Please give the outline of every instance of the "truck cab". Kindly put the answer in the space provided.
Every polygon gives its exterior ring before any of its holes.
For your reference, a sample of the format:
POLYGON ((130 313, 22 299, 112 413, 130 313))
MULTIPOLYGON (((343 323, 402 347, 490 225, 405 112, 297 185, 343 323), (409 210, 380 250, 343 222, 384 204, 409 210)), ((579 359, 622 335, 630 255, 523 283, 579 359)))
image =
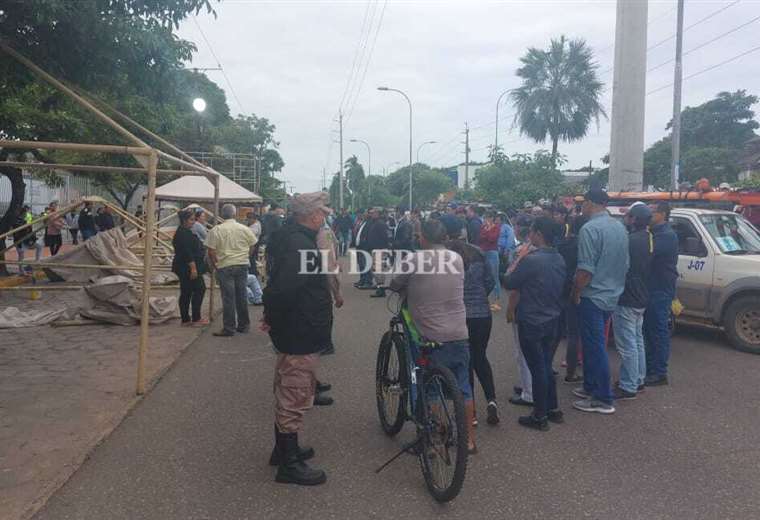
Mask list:
POLYGON ((732 212, 700 209, 678 208, 671 211, 671 225, 678 237, 679 250, 677 296, 684 308, 681 317, 710 323, 723 327, 733 346, 737 349, 760 354, 760 233, 744 217, 732 212))

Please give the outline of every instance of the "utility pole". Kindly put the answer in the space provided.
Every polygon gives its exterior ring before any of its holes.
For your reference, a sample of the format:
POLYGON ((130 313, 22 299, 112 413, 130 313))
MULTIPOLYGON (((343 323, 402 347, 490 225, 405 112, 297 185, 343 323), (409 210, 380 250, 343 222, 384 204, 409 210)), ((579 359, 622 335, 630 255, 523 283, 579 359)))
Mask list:
POLYGON ((675 67, 674 78, 673 114, 672 131, 672 157, 671 180, 671 188, 673 191, 678 190, 680 174, 680 145, 681 123, 681 104, 682 82, 682 54, 683 32, 684 6, 684 0, 678 0, 675 67))
POLYGON ((647 23, 648 0, 617 0, 615 38, 612 109, 611 114, 611 133, 609 175, 609 191, 641 191, 643 181, 643 160, 646 93, 647 23))
POLYGON ((324 167, 323 166, 322 177, 322 189, 323 189, 327 188, 326 179, 326 171, 324 167))
POLYGON ((469 123, 465 122, 465 132, 464 130, 465 138, 465 168, 464 183, 464 187, 467 191, 469 188, 469 155, 470 151, 469 140, 469 129, 468 124, 469 123))
POLYGON ((343 168, 343 117, 342 110, 339 110, 339 141, 340 151, 339 178, 339 210, 343 211, 344 205, 344 191, 343 168))

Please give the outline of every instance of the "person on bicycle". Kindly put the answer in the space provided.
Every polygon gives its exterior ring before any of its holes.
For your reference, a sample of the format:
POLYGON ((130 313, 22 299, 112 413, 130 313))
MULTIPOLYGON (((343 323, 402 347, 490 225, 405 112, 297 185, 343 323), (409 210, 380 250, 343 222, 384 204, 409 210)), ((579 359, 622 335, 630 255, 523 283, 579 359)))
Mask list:
POLYGON ((475 415, 473 396, 469 378, 470 355, 464 298, 464 264, 460 255, 444 246, 448 231, 439 220, 429 219, 421 225, 421 249, 410 254, 394 269, 396 273, 388 285, 391 290, 404 294, 411 317, 424 339, 441 344, 431 352, 431 359, 440 365, 448 368, 454 375, 465 402, 468 430, 468 449, 471 454, 477 453, 473 423, 475 415))
POLYGON ((562 257, 552 245, 562 232, 561 227, 548 217, 538 217, 532 224, 529 239, 535 250, 525 255, 514 270, 503 279, 506 290, 520 290, 520 298, 516 309, 520 347, 529 368, 532 380, 533 414, 518 418, 519 425, 544 431, 549 430, 548 421, 563 423, 563 415, 558 406, 555 377, 551 366, 557 344, 559 318, 562 310, 562 292, 565 282, 566 267, 562 257))

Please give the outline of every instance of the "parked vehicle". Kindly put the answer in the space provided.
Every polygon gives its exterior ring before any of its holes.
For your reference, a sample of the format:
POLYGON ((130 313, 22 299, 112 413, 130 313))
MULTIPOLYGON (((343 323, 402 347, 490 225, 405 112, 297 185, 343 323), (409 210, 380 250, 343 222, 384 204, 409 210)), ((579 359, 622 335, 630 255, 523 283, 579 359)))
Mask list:
MULTIPOLYGON (((760 232, 740 215, 728 211, 678 208, 671 211, 671 225, 678 236, 679 248, 677 296, 683 307, 682 314, 675 320, 694 321, 723 327, 733 346, 739 350, 760 354, 760 232)), ((609 211, 615 217, 622 217, 628 207, 610 206, 609 211)))

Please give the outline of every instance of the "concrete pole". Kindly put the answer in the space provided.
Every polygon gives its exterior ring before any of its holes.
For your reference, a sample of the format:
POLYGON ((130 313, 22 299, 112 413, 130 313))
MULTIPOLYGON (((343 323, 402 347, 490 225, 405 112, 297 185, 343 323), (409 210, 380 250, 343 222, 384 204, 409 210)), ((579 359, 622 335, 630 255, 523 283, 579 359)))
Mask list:
POLYGON ((648 0, 617 0, 617 10, 611 127, 609 191, 641 191, 643 182, 643 166, 646 78, 647 18, 648 0))

